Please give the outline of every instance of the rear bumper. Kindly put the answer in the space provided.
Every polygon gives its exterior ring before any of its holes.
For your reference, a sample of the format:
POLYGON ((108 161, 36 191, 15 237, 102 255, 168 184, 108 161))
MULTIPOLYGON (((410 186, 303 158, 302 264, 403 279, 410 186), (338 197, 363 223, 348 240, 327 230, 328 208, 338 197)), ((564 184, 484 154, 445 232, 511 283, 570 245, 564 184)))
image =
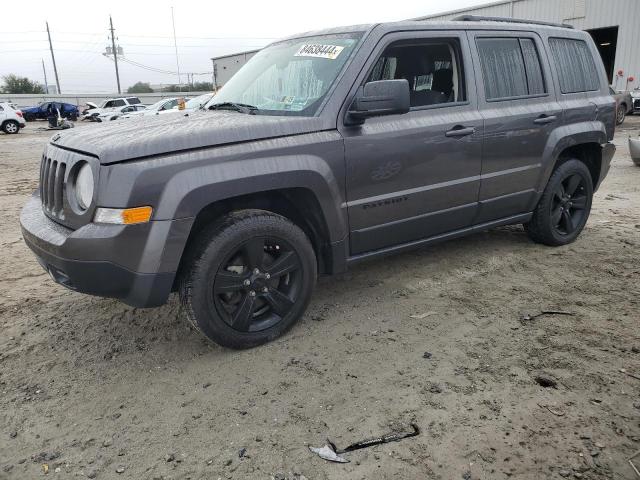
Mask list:
POLYGON ((612 159, 616 151, 616 148, 614 144, 610 142, 602 145, 602 155, 601 164, 600 175, 599 179, 597 183, 594 187, 594 190, 597 190, 608 173, 609 172, 612 159))
POLYGON ((90 224, 76 230, 71 230, 54 222, 43 214, 39 197, 34 195, 23 208, 20 218, 23 237, 26 243, 35 254, 39 263, 51 276, 53 280, 69 289, 82 293, 118 299, 134 307, 152 307, 164 304, 170 294, 182 251, 191 225, 191 219, 157 222, 130 226, 90 224))

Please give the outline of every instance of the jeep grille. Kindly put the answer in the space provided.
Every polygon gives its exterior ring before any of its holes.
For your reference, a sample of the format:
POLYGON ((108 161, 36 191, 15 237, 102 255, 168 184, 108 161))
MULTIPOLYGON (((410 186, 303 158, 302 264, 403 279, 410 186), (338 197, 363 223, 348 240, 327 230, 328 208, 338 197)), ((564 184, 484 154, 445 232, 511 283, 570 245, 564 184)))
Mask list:
POLYGON ((64 221, 64 202, 63 202, 65 186, 65 175, 67 166, 65 162, 58 160, 53 160, 49 157, 43 156, 40 172, 40 195, 43 208, 48 215, 64 221))

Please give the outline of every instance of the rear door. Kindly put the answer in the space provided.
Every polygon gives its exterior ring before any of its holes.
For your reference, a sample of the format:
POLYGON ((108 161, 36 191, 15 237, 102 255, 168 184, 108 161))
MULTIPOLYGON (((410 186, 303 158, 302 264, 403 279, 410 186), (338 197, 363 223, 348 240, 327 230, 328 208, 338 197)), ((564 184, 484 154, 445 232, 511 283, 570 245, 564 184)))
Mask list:
POLYGON ((563 109, 556 99, 545 47, 540 37, 533 32, 515 31, 484 31, 469 31, 477 80, 480 112, 484 120, 484 133, 482 141, 482 168, 478 215, 474 223, 480 224, 528 212, 534 208, 537 196, 536 186, 543 167, 542 162, 546 145, 552 131, 562 124, 563 109))

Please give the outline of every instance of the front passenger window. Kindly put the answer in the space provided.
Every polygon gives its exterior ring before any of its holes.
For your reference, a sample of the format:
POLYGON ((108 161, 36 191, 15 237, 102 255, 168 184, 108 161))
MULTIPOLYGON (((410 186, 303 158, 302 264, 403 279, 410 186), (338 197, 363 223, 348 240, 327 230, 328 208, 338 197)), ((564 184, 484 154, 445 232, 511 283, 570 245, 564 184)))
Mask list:
POLYGON ((374 66, 367 80, 372 81, 395 79, 406 79, 410 87, 410 107, 421 107, 462 101, 466 100, 461 64, 460 48, 457 40, 440 39, 408 42, 404 41, 391 44, 383 53, 374 66))

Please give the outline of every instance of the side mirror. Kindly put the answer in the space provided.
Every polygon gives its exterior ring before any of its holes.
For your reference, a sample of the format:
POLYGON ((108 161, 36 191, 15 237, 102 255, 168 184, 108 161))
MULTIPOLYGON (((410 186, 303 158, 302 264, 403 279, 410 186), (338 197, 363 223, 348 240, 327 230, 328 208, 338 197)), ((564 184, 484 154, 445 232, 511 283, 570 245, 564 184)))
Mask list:
POLYGON ((364 85, 356 96, 348 113, 351 124, 362 124, 366 118, 385 115, 402 114, 409 112, 410 106, 410 93, 409 84, 406 79, 397 79, 395 80, 385 80, 369 82, 364 85))

